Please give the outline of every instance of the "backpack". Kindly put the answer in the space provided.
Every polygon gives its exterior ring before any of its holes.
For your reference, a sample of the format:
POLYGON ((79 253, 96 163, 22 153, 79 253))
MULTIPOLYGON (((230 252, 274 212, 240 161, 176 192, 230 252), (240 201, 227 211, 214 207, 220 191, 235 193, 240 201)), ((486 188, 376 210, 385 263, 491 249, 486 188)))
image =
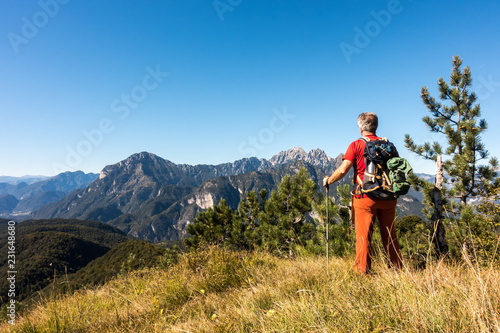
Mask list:
POLYGON ((365 164, 365 171, 363 181, 357 175, 358 184, 354 194, 365 194, 370 198, 376 200, 392 200, 401 195, 407 194, 410 186, 406 179, 407 174, 413 170, 406 159, 400 157, 394 144, 389 141, 385 138, 374 140, 373 141, 363 136, 362 140, 366 143, 364 152, 365 164))

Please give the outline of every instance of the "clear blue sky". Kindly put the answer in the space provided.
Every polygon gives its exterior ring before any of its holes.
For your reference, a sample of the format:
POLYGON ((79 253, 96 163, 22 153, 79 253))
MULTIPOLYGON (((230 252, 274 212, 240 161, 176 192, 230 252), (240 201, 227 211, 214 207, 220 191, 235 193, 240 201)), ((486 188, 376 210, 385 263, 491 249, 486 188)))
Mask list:
POLYGON ((409 157, 417 172, 433 172, 433 166, 411 156, 403 146, 404 133, 410 133, 417 143, 441 138, 427 131, 421 118, 428 113, 420 98, 420 87, 427 85, 437 98, 437 78, 449 79, 452 56, 459 54, 471 68, 483 115, 490 125, 483 139, 491 155, 500 157, 497 130, 500 126, 500 26, 498 22, 500 3, 496 1, 433 1, 429 0, 351 1, 242 0, 122 1, 29 0, 31 1, 0 1, 0 107, 2 127, 0 134, 0 175, 20 176, 27 174, 53 175, 60 171, 73 170, 96 172, 137 152, 149 151, 176 163, 215 164, 233 161, 251 155, 268 158, 280 151, 299 146, 307 150, 321 148, 334 157, 344 152, 348 144, 359 136, 356 124, 357 114, 367 111, 377 112, 380 119, 379 134, 396 143, 403 156, 409 157))

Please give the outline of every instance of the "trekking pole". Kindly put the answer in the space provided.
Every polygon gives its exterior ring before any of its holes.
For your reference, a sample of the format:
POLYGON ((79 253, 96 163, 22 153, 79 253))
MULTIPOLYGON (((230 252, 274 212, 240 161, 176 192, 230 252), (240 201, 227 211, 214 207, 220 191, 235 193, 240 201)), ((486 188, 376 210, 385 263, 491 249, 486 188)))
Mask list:
POLYGON ((329 238, 328 233, 328 214, 328 207, 329 191, 329 187, 327 183, 326 190, 326 220, 325 224, 326 228, 326 258, 327 270, 327 274, 328 276, 329 268, 329 249, 328 242, 329 238))

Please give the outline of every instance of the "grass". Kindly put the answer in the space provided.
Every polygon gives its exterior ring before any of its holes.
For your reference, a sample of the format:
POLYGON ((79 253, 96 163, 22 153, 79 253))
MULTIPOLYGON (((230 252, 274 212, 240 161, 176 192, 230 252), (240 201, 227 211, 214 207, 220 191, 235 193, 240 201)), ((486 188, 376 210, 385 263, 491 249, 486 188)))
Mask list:
POLYGON ((133 272, 117 278, 98 288, 80 291, 70 295, 46 299, 25 315, 17 318, 14 326, 4 323, 0 327, 2 331, 19 332, 500 332, 500 271, 496 268, 478 268, 471 264, 454 265, 437 262, 431 264, 424 270, 407 269, 397 272, 387 269, 381 259, 374 262, 374 274, 366 277, 355 274, 352 270, 353 258, 330 258, 329 275, 325 274, 325 257, 299 258, 295 260, 281 259, 265 253, 236 253, 214 248, 182 256, 178 264, 168 269, 153 268, 133 272))

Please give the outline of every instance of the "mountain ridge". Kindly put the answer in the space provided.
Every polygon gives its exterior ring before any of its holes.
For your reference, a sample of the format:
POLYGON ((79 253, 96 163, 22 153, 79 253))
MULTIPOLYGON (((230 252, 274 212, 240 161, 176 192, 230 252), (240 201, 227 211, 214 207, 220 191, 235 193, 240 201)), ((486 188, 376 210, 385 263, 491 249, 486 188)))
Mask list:
POLYGON ((20 182, 15 184, 5 183, 0 183, 0 207, 4 207, 0 211, 0 215, 4 217, 15 218, 21 216, 25 216, 35 210, 49 203, 58 201, 75 190, 86 186, 96 179, 98 175, 91 173, 86 174, 81 171, 71 172, 68 171, 52 177, 48 177, 42 180, 30 183, 20 182), (17 202, 14 206, 12 197, 16 198, 17 202))
MULTIPOLYGON (((247 191, 274 190, 285 174, 296 174, 300 167, 305 167, 320 189, 322 180, 325 176, 330 175, 342 162, 342 153, 335 158, 328 157, 324 151, 317 149, 307 152, 298 146, 279 153, 268 160, 253 157, 216 165, 198 164, 200 165, 176 164, 149 152, 136 153, 121 161, 104 167, 98 178, 86 187, 75 191, 56 202, 51 203, 37 210, 30 215, 31 219, 54 218, 75 218, 105 222, 117 227, 132 236, 151 241, 176 240, 186 236, 186 226, 193 221, 199 212, 219 203, 223 197, 231 208, 236 209, 239 202, 247 191)), ((350 184, 352 177, 352 169, 349 175, 338 184, 350 184)), ((331 189, 331 195, 336 196, 336 189, 331 189)), ((409 200, 405 205, 413 205, 409 200)))
POLYGON ((15 185, 22 182, 27 183, 28 185, 32 183, 42 181, 47 179, 51 177, 40 175, 26 175, 18 177, 14 176, 9 176, 3 175, 1 176, 0 177, 0 183, 6 183, 10 184, 15 185))

